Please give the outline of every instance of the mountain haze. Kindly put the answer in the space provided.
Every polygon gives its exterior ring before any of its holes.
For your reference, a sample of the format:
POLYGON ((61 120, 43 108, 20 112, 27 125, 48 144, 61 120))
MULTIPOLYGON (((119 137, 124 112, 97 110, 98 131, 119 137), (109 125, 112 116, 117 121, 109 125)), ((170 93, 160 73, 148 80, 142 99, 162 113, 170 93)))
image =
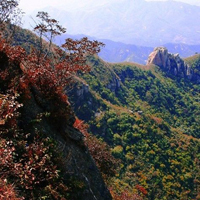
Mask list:
MULTIPOLYGON (((132 44, 127 44, 120 42, 116 42, 111 40, 105 39, 100 39, 93 37, 86 36, 81 34, 77 35, 64 34, 60 36, 59 36, 55 39, 55 43, 58 45, 64 43, 66 38, 72 38, 77 40, 82 38, 85 37, 89 37, 90 40, 97 40, 102 42, 106 45, 105 46, 98 55, 105 61, 110 62, 134 62, 142 64, 146 64, 149 54, 153 51, 153 47, 140 46, 132 44)), ((176 54, 177 53, 179 54, 181 58, 189 57, 194 55, 200 51, 200 45, 175 44, 171 43, 166 43, 168 44, 159 45, 165 47, 169 50, 169 52, 176 54)))
POLYGON ((200 7, 191 5, 185 3, 173 1, 167 1, 161 2, 155 1, 151 2, 141 1, 117 0, 119 1, 110 1, 106 3, 98 3, 94 5, 80 4, 77 8, 65 7, 61 9, 49 8, 44 9, 53 17, 59 20, 61 24, 68 28, 68 34, 83 34, 99 38, 108 39, 129 44, 133 44, 145 46, 156 46, 168 43, 200 44, 200 39, 199 35, 200 31, 198 24, 200 24, 200 7))

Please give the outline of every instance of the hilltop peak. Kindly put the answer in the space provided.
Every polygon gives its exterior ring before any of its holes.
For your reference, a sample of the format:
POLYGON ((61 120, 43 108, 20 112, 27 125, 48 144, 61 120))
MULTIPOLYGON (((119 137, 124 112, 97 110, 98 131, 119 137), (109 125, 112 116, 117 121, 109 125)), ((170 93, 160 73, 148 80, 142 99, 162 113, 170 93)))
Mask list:
POLYGON ((173 75, 182 77, 199 82, 200 81, 200 77, 198 73, 180 57, 178 53, 176 54, 169 53, 167 48, 163 47, 156 47, 152 53, 149 56, 147 63, 147 65, 152 64, 159 66, 159 67, 165 71, 166 71, 173 75))

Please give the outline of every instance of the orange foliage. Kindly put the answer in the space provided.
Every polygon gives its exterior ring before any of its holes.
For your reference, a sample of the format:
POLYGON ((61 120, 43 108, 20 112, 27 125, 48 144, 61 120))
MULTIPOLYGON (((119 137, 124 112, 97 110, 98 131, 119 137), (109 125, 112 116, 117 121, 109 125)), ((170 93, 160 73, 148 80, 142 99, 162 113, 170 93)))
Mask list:
POLYGON ((156 116, 151 116, 152 119, 158 124, 162 124, 163 120, 162 118, 154 117, 156 116))
POLYGON ((76 119, 73 125, 74 127, 74 128, 78 129, 81 133, 83 133, 84 136, 87 137, 89 136, 88 131, 87 133, 88 125, 85 124, 84 121, 77 118, 76 119))
POLYGON ((140 192, 145 196, 148 194, 147 190, 143 187, 139 185, 136 185, 136 189, 140 192))
POLYGON ((139 195, 132 193, 131 193, 127 190, 125 190, 121 193, 119 194, 115 192, 117 191, 114 191, 111 187, 110 192, 113 198, 113 200, 142 200, 142 199, 139 195))

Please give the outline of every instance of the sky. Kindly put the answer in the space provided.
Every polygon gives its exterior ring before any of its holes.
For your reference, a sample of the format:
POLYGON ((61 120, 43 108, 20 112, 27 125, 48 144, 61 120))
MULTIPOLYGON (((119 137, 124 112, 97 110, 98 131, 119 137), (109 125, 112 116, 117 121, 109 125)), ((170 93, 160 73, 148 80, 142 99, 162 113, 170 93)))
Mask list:
MULTIPOLYGON (((19 6, 24 12, 28 12, 34 10, 40 10, 38 9, 43 8, 49 6, 58 7, 62 7, 62 5, 73 7, 76 7, 78 3, 79 5, 88 2, 94 2, 94 0, 59 0, 28 0, 30 1, 24 0, 20 0, 20 4, 19 6)), ((175 1, 180 1, 186 3, 194 5, 199 5, 200 7, 200 0, 177 0, 175 1)), ((148 1, 167 1, 165 0, 145 0, 148 1)), ((107 0, 101 0, 101 2, 104 1, 109 1, 107 0)), ((111 1, 117 1, 115 0, 108 0, 111 1)), ((98 0, 97 2, 99 2, 98 0)))

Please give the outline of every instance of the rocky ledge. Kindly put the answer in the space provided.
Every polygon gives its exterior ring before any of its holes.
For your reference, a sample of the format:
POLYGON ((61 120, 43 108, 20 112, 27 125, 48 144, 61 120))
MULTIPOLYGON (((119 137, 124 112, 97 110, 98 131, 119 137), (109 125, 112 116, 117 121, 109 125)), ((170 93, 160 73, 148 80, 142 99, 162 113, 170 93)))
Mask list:
POLYGON ((179 54, 175 54, 169 53, 167 49, 164 47, 156 47, 152 53, 150 54, 148 58, 147 65, 152 64, 156 65, 163 69, 163 70, 168 72, 173 75, 189 79, 190 80, 200 83, 200 74, 192 68, 188 64, 184 62, 184 60, 180 58, 179 54))

